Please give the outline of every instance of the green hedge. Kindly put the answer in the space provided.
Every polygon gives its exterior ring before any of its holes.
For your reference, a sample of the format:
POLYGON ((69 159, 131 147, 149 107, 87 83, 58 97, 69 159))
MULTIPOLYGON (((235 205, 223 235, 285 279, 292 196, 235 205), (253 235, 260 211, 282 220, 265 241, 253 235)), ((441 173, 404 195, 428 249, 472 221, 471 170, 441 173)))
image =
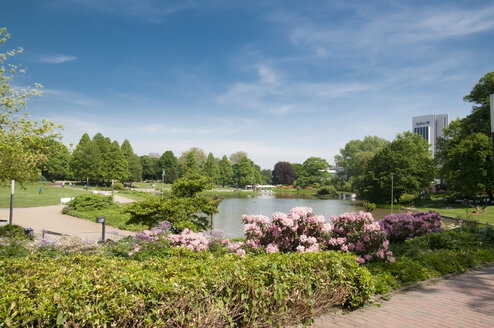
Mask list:
POLYGON ((77 255, 54 258, 36 256, 0 260, 0 321, 9 327, 70 325, 77 326, 111 326, 216 327, 234 326, 255 327, 269 327, 308 321, 316 314, 338 305, 358 306, 369 300, 374 291, 371 276, 367 269, 358 265, 353 255, 333 252, 325 252, 302 254, 266 254, 241 258, 232 253, 218 258, 207 252, 191 253, 179 248, 169 259, 150 259, 140 262, 99 255, 77 255))

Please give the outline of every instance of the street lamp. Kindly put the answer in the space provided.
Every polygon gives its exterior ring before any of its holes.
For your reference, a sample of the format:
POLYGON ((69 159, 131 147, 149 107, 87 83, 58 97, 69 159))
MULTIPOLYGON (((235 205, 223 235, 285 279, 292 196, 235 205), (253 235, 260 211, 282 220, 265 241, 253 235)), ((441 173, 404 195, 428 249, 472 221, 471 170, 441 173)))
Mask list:
POLYGON ((393 212, 393 194, 394 180, 394 176, 392 173, 391 178, 391 215, 393 212))

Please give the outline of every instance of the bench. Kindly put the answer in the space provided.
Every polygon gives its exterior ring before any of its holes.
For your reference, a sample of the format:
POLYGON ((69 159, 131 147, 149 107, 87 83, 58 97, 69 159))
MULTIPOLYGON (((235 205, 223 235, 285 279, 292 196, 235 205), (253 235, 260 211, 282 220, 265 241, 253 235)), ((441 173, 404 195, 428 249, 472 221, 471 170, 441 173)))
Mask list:
POLYGON ((62 198, 60 199, 61 203, 61 205, 67 205, 65 204, 72 200, 75 198, 73 197, 68 197, 66 198, 62 198))

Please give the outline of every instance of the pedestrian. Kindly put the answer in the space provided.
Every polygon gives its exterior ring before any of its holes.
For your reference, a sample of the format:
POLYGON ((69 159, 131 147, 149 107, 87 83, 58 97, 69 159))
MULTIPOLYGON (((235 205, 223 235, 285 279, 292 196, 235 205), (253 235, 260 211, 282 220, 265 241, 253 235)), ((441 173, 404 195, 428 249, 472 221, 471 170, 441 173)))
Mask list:
POLYGON ((69 190, 71 188, 72 184, 73 183, 69 182, 69 190))
POLYGON ((40 186, 39 193, 40 196, 42 193, 42 186, 40 186))

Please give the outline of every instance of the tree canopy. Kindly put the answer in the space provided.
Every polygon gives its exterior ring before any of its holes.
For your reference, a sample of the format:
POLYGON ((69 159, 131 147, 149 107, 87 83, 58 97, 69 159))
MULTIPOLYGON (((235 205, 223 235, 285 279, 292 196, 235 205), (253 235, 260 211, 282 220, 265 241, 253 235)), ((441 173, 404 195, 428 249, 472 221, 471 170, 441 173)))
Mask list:
POLYGON ((272 172, 272 179, 273 183, 277 184, 288 185, 292 185, 295 179, 295 172, 291 164, 287 162, 280 162, 276 163, 272 172))

